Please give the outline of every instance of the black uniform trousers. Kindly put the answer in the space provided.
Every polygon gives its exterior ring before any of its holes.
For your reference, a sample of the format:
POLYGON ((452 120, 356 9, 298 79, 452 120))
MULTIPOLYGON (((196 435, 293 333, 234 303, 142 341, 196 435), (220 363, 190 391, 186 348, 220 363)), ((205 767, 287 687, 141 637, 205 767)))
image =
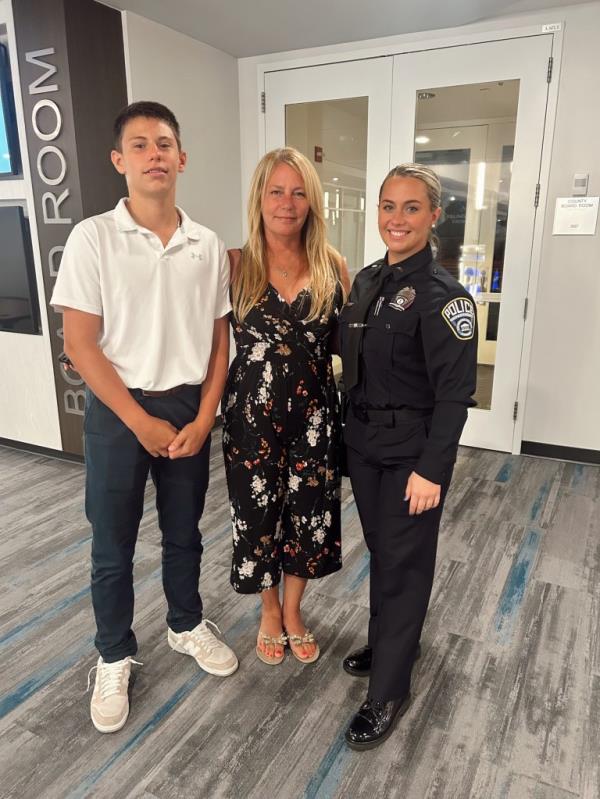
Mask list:
POLYGON ((346 423, 345 433, 349 474, 367 546, 370 552, 370 614, 368 644, 373 650, 368 695, 375 700, 384 701, 399 699, 409 692, 413 662, 428 607, 434 575, 438 534, 444 500, 451 478, 449 473, 443 481, 439 507, 417 515, 409 516, 409 502, 404 499, 408 479, 416 464, 426 435, 427 419, 398 420, 390 425, 359 420, 350 410, 346 423))
MULTIPOLYGON (((202 604, 198 589, 201 557, 203 550, 199 522, 202 515, 209 474, 210 435, 197 456, 172 460, 164 457, 154 458, 144 449, 135 436, 114 413, 88 390, 84 423, 86 471, 86 515, 92 526, 92 558, 91 593, 97 628, 95 643, 105 662, 113 662, 136 654, 137 642, 131 628, 134 614, 133 557, 144 504, 144 493, 149 472, 155 484, 159 526, 162 534, 162 570, 163 586, 168 606, 167 623, 174 632, 189 631, 202 621, 202 604)), ((200 385, 189 385, 176 394, 162 397, 146 397, 136 388, 130 392, 149 414, 166 420, 179 429, 196 418, 200 400, 200 385)))

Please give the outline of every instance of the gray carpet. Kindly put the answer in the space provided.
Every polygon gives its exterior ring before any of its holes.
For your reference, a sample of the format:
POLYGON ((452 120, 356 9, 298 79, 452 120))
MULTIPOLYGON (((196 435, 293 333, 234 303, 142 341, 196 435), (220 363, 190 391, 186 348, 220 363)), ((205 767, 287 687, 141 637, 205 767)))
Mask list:
POLYGON ((211 483, 203 525, 206 543, 201 584, 207 617, 217 622, 241 660, 240 670, 225 680, 200 673, 192 659, 174 653, 166 644, 158 535, 150 485, 136 558, 136 628, 143 668, 136 667, 129 722, 118 734, 102 735, 93 729, 88 715, 87 670, 95 663, 92 616, 88 587, 90 536, 82 509, 84 475, 82 466, 0 448, 0 792, 3 797, 144 797, 148 799, 223 797, 398 797, 404 799, 595 799, 600 796, 600 767, 597 741, 600 725, 600 468, 462 449, 442 528, 436 583, 423 639, 423 655, 415 670, 413 704, 392 737, 376 751, 355 754, 345 747, 340 734, 366 690, 365 681, 347 676, 339 666, 344 653, 364 641, 368 611, 368 564, 351 492, 344 486, 344 569, 332 577, 310 584, 305 601, 306 615, 324 654, 313 666, 303 666, 288 655, 280 668, 264 666, 254 655, 259 600, 235 595, 229 585, 230 531, 219 442, 214 441, 211 483))

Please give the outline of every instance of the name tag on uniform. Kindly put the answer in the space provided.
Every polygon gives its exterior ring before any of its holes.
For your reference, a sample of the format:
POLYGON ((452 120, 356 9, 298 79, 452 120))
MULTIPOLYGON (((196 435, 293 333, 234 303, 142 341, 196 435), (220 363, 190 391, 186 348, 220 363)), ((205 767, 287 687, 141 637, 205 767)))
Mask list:
POLYGON ((464 341, 472 339, 474 335, 475 325, 475 310, 471 300, 463 297, 449 301, 441 311, 441 315, 457 338, 464 341))

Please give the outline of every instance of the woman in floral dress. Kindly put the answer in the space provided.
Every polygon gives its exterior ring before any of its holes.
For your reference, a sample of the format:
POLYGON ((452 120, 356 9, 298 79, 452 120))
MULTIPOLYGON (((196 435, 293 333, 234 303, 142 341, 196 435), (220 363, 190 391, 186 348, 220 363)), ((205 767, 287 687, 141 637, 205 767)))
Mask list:
POLYGON ((233 527, 233 559, 231 581, 236 592, 262 594, 262 615, 256 650, 260 659, 272 665, 282 662, 288 640, 293 654, 303 662, 313 662, 319 655, 318 644, 303 622, 300 606, 307 579, 322 577, 341 568, 339 473, 336 450, 339 437, 339 412, 330 354, 331 337, 349 287, 348 272, 339 253, 327 244, 320 181, 313 166, 302 154, 289 147, 267 153, 256 168, 251 187, 248 212, 249 234, 247 245, 232 258, 232 320, 236 349, 223 399, 224 417, 223 444, 233 527), (283 572, 283 593, 278 590, 283 572))

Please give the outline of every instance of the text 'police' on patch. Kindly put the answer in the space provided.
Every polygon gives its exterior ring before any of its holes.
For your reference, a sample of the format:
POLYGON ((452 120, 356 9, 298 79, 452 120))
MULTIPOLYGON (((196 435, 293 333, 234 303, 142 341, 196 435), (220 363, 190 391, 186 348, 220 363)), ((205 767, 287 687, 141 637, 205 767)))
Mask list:
POLYGON ((471 300, 463 297, 460 297, 448 302, 444 307, 441 312, 442 317, 447 323, 455 336, 461 340, 469 340, 473 338, 475 327, 475 310, 471 300))

